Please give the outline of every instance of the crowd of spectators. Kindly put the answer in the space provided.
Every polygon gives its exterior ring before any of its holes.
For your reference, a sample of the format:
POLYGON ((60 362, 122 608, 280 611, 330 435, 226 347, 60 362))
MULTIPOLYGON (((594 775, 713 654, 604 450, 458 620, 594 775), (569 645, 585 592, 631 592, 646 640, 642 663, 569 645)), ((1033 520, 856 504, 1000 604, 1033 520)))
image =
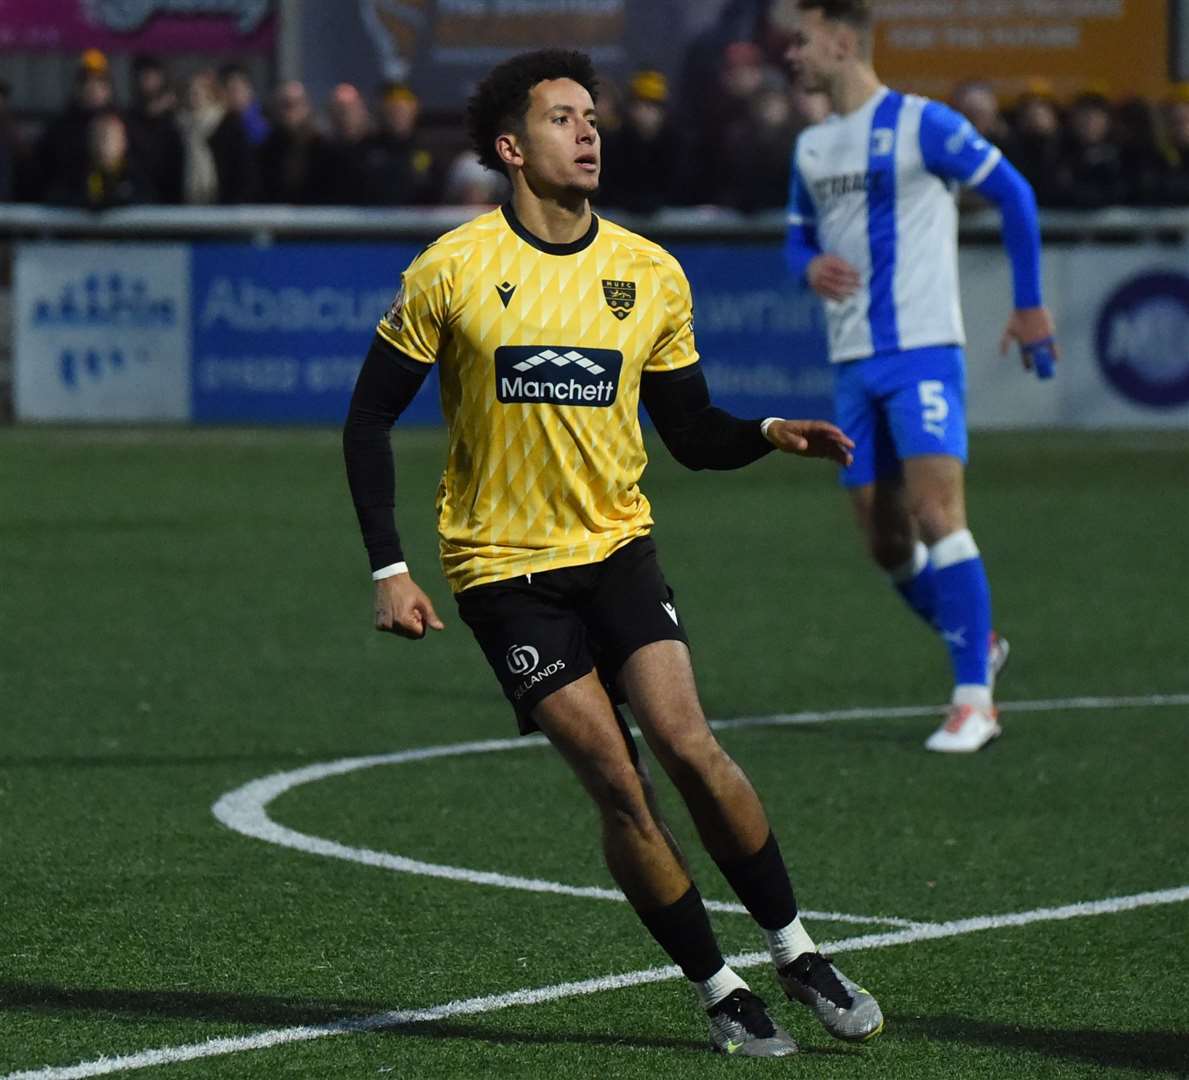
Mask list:
MULTIPOLYGON (((301 82, 282 82, 262 103, 246 70, 236 64, 195 72, 179 88, 158 58, 135 58, 130 102, 117 104, 106 56, 91 49, 80 58, 68 105, 32 140, 23 137, 8 108, 9 88, 0 81, 0 201, 28 201, 98 209, 142 203, 403 206, 495 204, 506 194, 504 178, 483 169, 461 143, 461 122, 451 122, 452 139, 426 140, 417 96, 404 84, 385 83, 371 100, 349 82, 336 85, 320 111, 301 82)), ((719 205, 747 212, 781 208, 787 203, 790 149, 799 130, 829 114, 826 96, 792 87, 761 45, 744 39, 716 48, 697 68, 696 105, 674 93, 660 71, 639 70, 622 87, 604 81, 599 117, 605 148, 601 204, 645 215, 667 206, 719 205)), ((1041 82, 1005 106, 989 83, 971 80, 955 88, 951 102, 1029 178, 1043 207, 1189 206, 1189 84, 1176 88, 1163 103, 1138 99, 1117 103, 1090 89, 1065 103, 1041 82)))
POLYGON ((284 82, 275 88, 268 103, 261 102, 246 69, 236 64, 196 71, 178 88, 158 58, 142 55, 133 60, 131 101, 120 108, 105 55, 90 49, 80 59, 67 106, 32 140, 24 140, 8 108, 9 88, 0 82, 0 199, 99 209, 136 204, 232 205, 246 203, 289 203, 303 205, 420 205, 437 202, 449 175, 436 171, 434 157, 419 141, 419 100, 406 86, 382 85, 372 108, 355 86, 345 83, 335 87, 326 104, 324 125, 300 82, 284 82))

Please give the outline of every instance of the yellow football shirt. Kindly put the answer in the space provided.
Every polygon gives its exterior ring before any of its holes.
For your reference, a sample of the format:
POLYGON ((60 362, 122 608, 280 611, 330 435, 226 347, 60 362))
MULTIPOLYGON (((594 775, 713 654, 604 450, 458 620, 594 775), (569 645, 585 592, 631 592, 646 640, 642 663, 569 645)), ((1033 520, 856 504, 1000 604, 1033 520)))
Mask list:
POLYGON ((401 292, 377 329, 387 342, 414 361, 439 366, 442 410, 448 425, 448 458, 437 497, 441 558, 446 577, 454 592, 534 572, 598 562, 652 527, 650 505, 637 485, 647 460, 637 415, 641 372, 674 370, 696 363, 689 284, 676 260, 658 245, 596 216, 587 235, 573 244, 550 245, 529 234, 509 208, 486 213, 443 236, 422 252, 402 275, 401 292))

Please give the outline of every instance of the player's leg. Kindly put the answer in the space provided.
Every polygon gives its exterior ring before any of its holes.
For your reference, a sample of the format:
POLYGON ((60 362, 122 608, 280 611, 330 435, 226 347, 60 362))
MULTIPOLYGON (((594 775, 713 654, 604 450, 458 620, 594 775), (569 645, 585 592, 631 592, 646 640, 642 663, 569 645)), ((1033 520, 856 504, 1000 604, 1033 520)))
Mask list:
POLYGON ((657 812, 655 794, 627 729, 594 670, 586 626, 577 611, 576 597, 586 595, 599 575, 596 567, 575 567, 470 589, 457 596, 460 614, 472 630, 515 710, 522 733, 541 728, 574 770, 598 809, 605 857, 611 873, 649 931, 691 981, 701 1002, 708 1009, 712 1042, 717 1049, 748 1056, 779 1056, 796 1051, 796 1043, 772 1024, 762 1006, 738 976, 724 963, 704 906, 676 844, 657 812))
POLYGON ((762 805, 746 775, 721 747, 708 725, 698 699, 685 633, 671 591, 661 573, 652 540, 644 539, 627 546, 609 559, 586 617, 600 649, 600 667, 606 679, 614 681, 626 697, 649 744, 689 808, 702 841, 741 900, 765 932, 779 970, 784 971, 796 963, 817 1003, 826 1001, 818 986, 838 998, 820 1018, 840 1037, 861 1037, 874 1033, 882 1020, 872 999, 856 987, 850 992, 838 971, 818 956, 814 943, 801 924, 789 876, 762 805))
POLYGON ((1001 732, 992 700, 991 643, 992 639, 991 594, 983 560, 966 520, 962 461, 952 457, 924 456, 905 461, 906 482, 913 513, 928 546, 936 583, 939 627, 950 653, 954 684, 949 717, 926 743, 927 748, 945 752, 970 752, 980 748, 1001 732))
POLYGON ((852 464, 840 472, 841 483, 849 492, 856 519, 873 561, 884 571, 907 605, 932 627, 936 621, 936 595, 927 551, 917 536, 904 495, 902 474, 894 440, 876 390, 881 358, 836 364, 834 391, 837 423, 856 442, 852 464))
POLYGON ((707 722, 699 701, 687 646, 679 640, 660 640, 640 648, 625 661, 620 673, 620 682, 648 744, 685 801, 702 841, 738 897, 764 932, 781 984, 789 996, 810 1006, 833 1036, 861 1041, 881 1031, 884 1020, 874 997, 848 979, 820 953, 801 921, 789 874, 760 799, 746 774, 722 748, 707 722))
POLYGON ((936 620, 950 653, 955 683, 949 718, 925 744, 929 749, 953 752, 975 751, 1000 733, 991 695, 991 594, 980 552, 967 524, 964 473, 967 450, 964 367, 961 349, 919 349, 901 358, 897 385, 888 393, 887 408, 898 453, 903 463, 905 496, 910 513, 928 549, 937 601, 936 620))
POLYGON ((908 507, 903 475, 898 466, 896 470, 880 475, 876 481, 849 488, 857 523, 866 541, 871 558, 887 575, 890 582, 908 606, 933 629, 937 629, 937 605, 936 584, 927 546, 920 539, 908 507))
POLYGON ((534 709, 531 716, 574 771, 599 811, 605 859, 610 871, 644 925, 690 981, 709 1017, 712 1046, 717 1050, 749 1056, 781 1056, 797 1051, 796 1042, 770 1020, 762 1003, 724 961, 700 895, 677 852, 676 845, 656 815, 645 783, 621 730, 613 708, 598 677, 593 672, 547 696, 534 709))

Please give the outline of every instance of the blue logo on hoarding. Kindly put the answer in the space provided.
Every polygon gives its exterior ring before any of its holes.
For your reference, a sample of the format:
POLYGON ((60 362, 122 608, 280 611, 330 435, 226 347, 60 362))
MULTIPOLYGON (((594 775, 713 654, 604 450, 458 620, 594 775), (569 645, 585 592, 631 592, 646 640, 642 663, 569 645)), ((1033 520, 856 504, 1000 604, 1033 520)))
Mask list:
POLYGON ((64 284, 58 298, 39 298, 34 305, 33 324, 40 329, 124 328, 141 330, 174 327, 178 319, 175 300, 168 296, 152 296, 147 279, 114 272, 106 275, 90 274, 80 281, 64 284))
POLYGON ((84 342, 62 348, 57 357, 57 372, 61 382, 71 390, 126 372, 130 357, 143 364, 153 359, 150 349, 132 344, 137 334, 174 328, 179 320, 176 299, 167 295, 154 295, 147 278, 115 271, 107 274, 93 273, 64 285, 57 296, 40 297, 33 304, 32 325, 40 331, 86 331, 84 342), (113 333, 119 343, 113 343, 113 333))
POLYGON ((1189 403, 1189 275, 1170 273, 1146 273, 1124 284, 1106 301, 1098 321, 1096 340, 1098 362, 1105 377, 1116 390, 1133 402, 1159 408, 1171 408, 1189 403))
MULTIPOLYGON (((117 347, 100 349, 92 348, 81 350, 63 349, 58 358, 58 371, 61 381, 70 388, 76 388, 84 378, 92 382, 98 382, 108 375, 117 375, 127 368, 127 357, 125 351, 117 347)), ((147 350, 139 349, 135 351, 135 358, 142 363, 149 361, 150 356, 147 350)))

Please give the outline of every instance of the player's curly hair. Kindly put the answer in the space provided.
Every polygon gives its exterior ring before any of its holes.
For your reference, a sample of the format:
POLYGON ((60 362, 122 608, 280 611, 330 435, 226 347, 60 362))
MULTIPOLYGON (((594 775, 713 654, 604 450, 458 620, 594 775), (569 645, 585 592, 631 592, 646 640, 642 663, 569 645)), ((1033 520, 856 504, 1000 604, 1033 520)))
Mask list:
POLYGON ((565 78, 575 81, 586 89, 594 101, 598 101, 598 80, 590 57, 583 52, 551 49, 520 54, 498 65, 483 79, 467 103, 467 127, 473 148, 484 166, 494 171, 504 171, 504 164, 496 153, 494 144, 500 134, 507 131, 522 133, 532 88, 542 81, 565 78))
POLYGON ((872 25, 872 8, 870 0, 799 0, 798 7, 803 11, 818 9, 822 11, 825 18, 835 21, 845 22, 861 30, 867 30, 872 25))

